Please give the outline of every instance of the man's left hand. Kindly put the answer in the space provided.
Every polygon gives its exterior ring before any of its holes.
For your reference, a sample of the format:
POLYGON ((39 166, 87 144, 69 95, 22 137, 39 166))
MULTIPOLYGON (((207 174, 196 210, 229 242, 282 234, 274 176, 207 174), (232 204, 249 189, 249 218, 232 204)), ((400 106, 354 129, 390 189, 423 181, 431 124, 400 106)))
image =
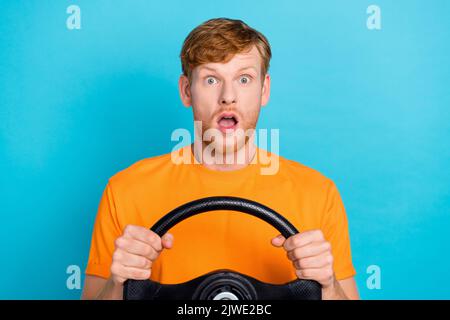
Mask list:
POLYGON ((331 244, 325 240, 324 236, 321 230, 311 230, 293 235, 286 240, 282 235, 280 235, 272 239, 272 245, 279 247, 283 246, 287 253, 288 260, 291 260, 296 271, 296 275, 300 279, 314 280, 318 282, 322 285, 323 291, 334 286, 336 282, 333 269, 333 257, 331 249, 331 244))

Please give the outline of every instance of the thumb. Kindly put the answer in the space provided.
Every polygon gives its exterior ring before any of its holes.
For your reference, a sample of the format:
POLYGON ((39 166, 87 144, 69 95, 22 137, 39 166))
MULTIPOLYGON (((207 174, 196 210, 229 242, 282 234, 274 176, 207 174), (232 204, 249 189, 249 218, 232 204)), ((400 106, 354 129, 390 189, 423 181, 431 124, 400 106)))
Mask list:
POLYGON ((164 234, 162 238, 161 237, 163 247, 167 249, 170 249, 173 245, 174 238, 172 234, 171 233, 167 233, 165 234, 164 234))
POLYGON ((281 234, 271 240, 272 245, 276 247, 282 247, 286 239, 281 234))

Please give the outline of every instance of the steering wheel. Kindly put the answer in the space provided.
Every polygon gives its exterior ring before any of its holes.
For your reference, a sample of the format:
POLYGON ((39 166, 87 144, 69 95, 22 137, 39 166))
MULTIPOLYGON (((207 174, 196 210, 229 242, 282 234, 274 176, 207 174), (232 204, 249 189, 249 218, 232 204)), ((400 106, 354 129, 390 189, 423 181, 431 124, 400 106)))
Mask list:
MULTIPOLYGON (((162 284, 152 280, 128 280, 124 283, 123 296, 124 300, 318 300, 322 299, 321 286, 317 281, 297 279, 284 284, 271 284, 262 282, 252 277, 230 270, 222 269, 210 272, 194 279, 180 284, 162 284)), ((231 210, 249 214, 262 219, 277 229, 286 239, 291 236, 297 234, 298 230, 285 218, 273 210, 257 202, 237 197, 223 196, 216 196, 199 199, 189 202, 174 209, 157 221, 150 229, 161 237, 171 228, 189 217, 206 212, 220 210, 231 210)))

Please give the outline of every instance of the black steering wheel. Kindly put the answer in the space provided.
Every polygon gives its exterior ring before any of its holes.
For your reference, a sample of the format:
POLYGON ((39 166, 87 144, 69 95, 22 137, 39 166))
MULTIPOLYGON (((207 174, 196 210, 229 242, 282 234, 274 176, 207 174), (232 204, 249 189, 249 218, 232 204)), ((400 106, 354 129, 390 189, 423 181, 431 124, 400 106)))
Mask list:
MULTIPOLYGON (((317 281, 297 279, 284 284, 271 284, 262 282, 252 277, 230 270, 223 269, 214 271, 180 284, 163 284, 150 280, 127 280, 124 284, 123 299, 128 300, 318 300, 322 299, 321 286, 317 281)), ((257 202, 242 198, 225 196, 218 196, 199 199, 180 206, 171 211, 154 224, 150 229, 161 237, 171 228, 189 217, 206 212, 220 210, 231 210, 246 213, 262 219, 274 227, 286 238, 298 233, 296 228, 282 216, 273 210, 257 202)))

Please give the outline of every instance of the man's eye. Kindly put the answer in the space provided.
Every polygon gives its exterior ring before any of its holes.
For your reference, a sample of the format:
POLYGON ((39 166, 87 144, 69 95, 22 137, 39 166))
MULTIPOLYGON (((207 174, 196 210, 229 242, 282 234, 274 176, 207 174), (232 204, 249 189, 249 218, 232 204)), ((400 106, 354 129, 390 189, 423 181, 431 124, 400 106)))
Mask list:
POLYGON ((217 83, 217 79, 216 79, 213 77, 207 77, 207 79, 206 79, 208 84, 212 85, 217 83))
POLYGON ((241 76, 239 80, 241 84, 246 84, 250 82, 250 77, 246 76, 241 76))

